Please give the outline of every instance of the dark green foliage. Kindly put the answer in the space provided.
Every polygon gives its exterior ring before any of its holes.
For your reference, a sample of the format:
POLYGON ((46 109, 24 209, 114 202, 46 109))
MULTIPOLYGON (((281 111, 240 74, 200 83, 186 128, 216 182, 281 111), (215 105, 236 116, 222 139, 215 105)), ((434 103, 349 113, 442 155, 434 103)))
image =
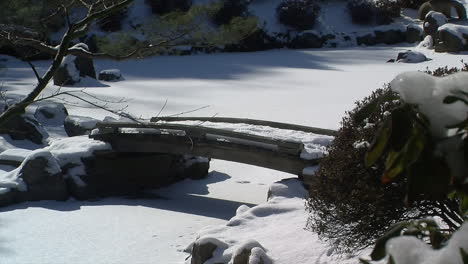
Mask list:
POLYGON ((184 12, 188 11, 192 5, 192 0, 145 0, 146 3, 151 7, 153 14, 163 15, 168 13, 177 11, 184 12))
POLYGON ((113 32, 120 31, 122 28, 122 22, 126 17, 128 12, 127 8, 123 8, 125 9, 118 10, 117 12, 97 21, 97 23, 102 31, 113 32))
POLYGON ((291 27, 297 30, 307 30, 313 28, 320 11, 320 8, 314 0, 283 0, 276 9, 276 14, 279 21, 283 24, 291 27))
POLYGON ((376 9, 375 14, 376 23, 379 25, 388 24, 392 23, 394 18, 400 17, 401 13, 401 3, 396 1, 380 0, 379 0, 375 2, 375 4, 376 9))
POLYGON ((373 22, 374 16, 374 10, 373 1, 363 0, 352 0, 348 2, 347 7, 350 13, 352 20, 353 23, 358 24, 370 24, 373 22))
POLYGON ((246 16, 248 9, 248 0, 222 0, 219 8, 213 15, 211 19, 214 24, 219 25, 223 25, 228 24, 233 18, 238 17, 246 16))
POLYGON ((397 1, 379 0, 374 1, 372 0, 350 0, 347 5, 353 23, 358 24, 371 24, 375 23, 379 25, 392 23, 394 18, 399 17, 401 12, 401 3, 397 1))
POLYGON ((45 34, 59 30, 65 23, 65 16, 56 12, 61 4, 62 5, 69 6, 72 1, 70 0, 43 0, 39 1, 33 0, 15 0, 13 1, 0 1, 0 24, 11 24, 23 26, 45 34))
POLYGON ((426 0, 401 0, 401 6, 402 8, 406 8, 419 9, 419 7, 424 3, 428 1, 426 0))

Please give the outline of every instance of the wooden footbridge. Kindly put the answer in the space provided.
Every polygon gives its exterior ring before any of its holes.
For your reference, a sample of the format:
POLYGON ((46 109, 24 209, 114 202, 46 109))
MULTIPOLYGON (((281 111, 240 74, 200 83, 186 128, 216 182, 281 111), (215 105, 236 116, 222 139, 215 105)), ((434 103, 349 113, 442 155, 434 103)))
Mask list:
POLYGON ((129 153, 164 153, 184 155, 185 154, 248 164, 272 169, 302 176, 304 168, 316 165, 319 159, 306 159, 300 158, 305 146, 300 142, 290 141, 220 129, 211 128, 198 125, 188 125, 169 123, 173 121, 189 121, 198 120, 202 122, 244 123, 246 124, 267 126, 280 129, 288 129, 327 135, 335 135, 336 131, 260 120, 229 118, 195 118, 153 118, 151 122, 143 123, 102 122, 97 124, 98 132, 89 136, 94 139, 110 143, 114 151, 129 153))

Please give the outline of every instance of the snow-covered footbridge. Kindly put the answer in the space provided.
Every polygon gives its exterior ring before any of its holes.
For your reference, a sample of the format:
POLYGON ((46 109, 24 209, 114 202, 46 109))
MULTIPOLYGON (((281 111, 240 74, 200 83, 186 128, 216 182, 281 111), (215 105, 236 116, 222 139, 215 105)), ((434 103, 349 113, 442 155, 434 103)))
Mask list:
POLYGON ((274 137, 275 132, 265 136, 204 126, 205 122, 218 122, 243 125, 266 126, 270 128, 281 130, 297 131, 332 136, 337 132, 330 130, 296 125, 259 120, 230 118, 153 118, 152 122, 142 123, 104 122, 98 123, 98 132, 91 134, 90 138, 107 142, 111 144, 114 151, 129 153, 163 153, 199 156, 248 164, 285 172, 300 176, 307 174, 304 170, 317 164, 320 155, 312 156, 307 154, 302 141, 274 137), (198 124, 191 124, 169 123, 173 121, 198 121, 198 124))

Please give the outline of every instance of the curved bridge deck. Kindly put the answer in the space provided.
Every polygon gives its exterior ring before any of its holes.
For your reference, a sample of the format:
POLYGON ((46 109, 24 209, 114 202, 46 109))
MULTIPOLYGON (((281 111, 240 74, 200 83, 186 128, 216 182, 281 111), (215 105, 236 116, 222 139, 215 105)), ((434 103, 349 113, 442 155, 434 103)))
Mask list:
POLYGON ((163 123, 136 123, 102 122, 97 124, 99 132, 89 136, 92 138, 110 143, 114 151, 130 153, 164 153, 184 155, 185 154, 248 164, 262 167, 302 176, 304 168, 317 165, 318 159, 307 160, 300 157, 305 146, 300 142, 287 141, 266 137, 206 127, 163 123))

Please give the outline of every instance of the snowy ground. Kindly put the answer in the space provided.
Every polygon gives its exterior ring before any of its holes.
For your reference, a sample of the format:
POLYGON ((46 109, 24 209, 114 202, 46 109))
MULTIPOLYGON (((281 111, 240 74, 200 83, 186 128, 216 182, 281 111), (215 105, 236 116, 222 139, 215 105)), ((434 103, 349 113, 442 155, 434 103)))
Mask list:
MULTIPOLYGON (((102 83, 93 88, 88 88, 87 92, 109 99, 128 98, 128 111, 137 116, 149 117, 157 115, 167 99, 167 104, 161 115, 170 115, 209 105, 210 107, 190 114, 198 116, 220 116, 262 119, 328 128, 337 128, 345 111, 352 108, 354 102, 390 81, 399 73, 410 70, 433 69, 440 66, 461 66, 461 61, 467 54, 436 54, 431 51, 422 50, 432 60, 418 64, 386 63, 386 61, 409 47, 379 46, 338 49, 302 50, 280 50, 252 53, 202 55, 186 57, 156 57, 138 61, 128 61, 119 63, 108 61, 95 61, 97 70, 115 68, 120 69, 126 81, 114 83, 102 83)), ((269 184, 292 175, 255 167, 216 160, 211 163, 212 172, 207 179, 199 181, 185 181, 155 192, 154 197, 110 198, 97 201, 39 202, 25 203, 0 209, 0 263, 74 263, 183 263, 187 254, 181 251, 196 238, 198 230, 209 225, 223 225, 236 214, 236 210, 242 203, 251 206, 265 202, 269 184)), ((26 64, 9 59, 8 70, 2 79, 3 87, 13 93, 24 94, 35 84, 34 75, 26 64)), ((110 114, 94 109, 69 106, 70 114, 102 117, 110 114)), ((308 256, 301 256, 313 263, 319 260, 317 251, 308 256)), ((323 250, 323 246, 311 233, 309 242, 323 250)), ((39 71, 43 72, 47 66, 47 62, 38 62, 39 71)), ((53 92, 58 88, 51 85, 47 92, 53 92)), ((297 259, 288 263, 304 263, 297 259)), ((267 232, 260 227, 255 232, 267 232)), ((61 88, 75 90, 80 88, 61 88)))

